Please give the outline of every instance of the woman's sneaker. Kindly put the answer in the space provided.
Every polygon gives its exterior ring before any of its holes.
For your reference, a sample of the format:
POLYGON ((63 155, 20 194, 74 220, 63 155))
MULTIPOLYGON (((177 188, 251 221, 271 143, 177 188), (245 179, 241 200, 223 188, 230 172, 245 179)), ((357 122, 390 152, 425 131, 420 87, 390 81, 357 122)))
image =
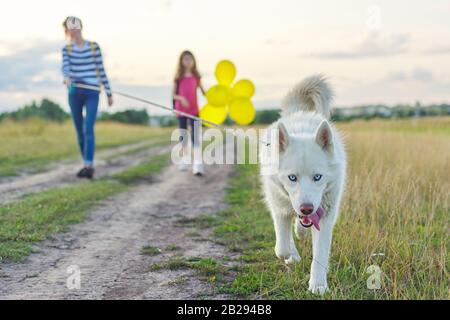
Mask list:
POLYGON ((197 176, 203 176, 204 172, 203 164, 201 163, 194 163, 193 168, 193 174, 197 176))
POLYGON ((77 173, 77 177, 80 178, 85 178, 92 179, 94 176, 94 172, 95 172, 94 168, 90 167, 84 167, 77 173))

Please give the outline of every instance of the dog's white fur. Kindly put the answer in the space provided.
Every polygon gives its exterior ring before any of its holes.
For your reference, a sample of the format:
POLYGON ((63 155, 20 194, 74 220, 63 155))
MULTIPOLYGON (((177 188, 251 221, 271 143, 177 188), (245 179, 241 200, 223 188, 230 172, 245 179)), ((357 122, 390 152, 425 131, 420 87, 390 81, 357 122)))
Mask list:
MULTIPOLYGON (((312 203, 315 211, 320 206, 325 210, 325 214, 320 221, 320 231, 311 226, 313 254, 309 284, 309 290, 314 293, 323 294, 328 290, 327 275, 332 237, 332 231, 338 215, 341 198, 344 188, 346 176, 346 156, 343 143, 339 134, 328 120, 330 116, 330 104, 333 94, 324 77, 320 75, 315 75, 307 78, 298 84, 288 93, 283 102, 283 108, 280 119, 271 125, 268 129, 279 129, 279 166, 277 172, 271 175, 261 174, 265 198, 273 219, 276 236, 275 254, 287 262, 298 262, 300 258, 292 234, 293 223, 298 239, 306 229, 300 223, 299 219, 302 215, 300 208, 301 203, 312 203), (294 182, 290 181, 288 176, 293 174, 297 176, 298 180, 294 182), (311 178, 316 174, 321 174, 322 178, 316 182, 311 178)), ((267 153, 260 152, 260 157, 267 157, 267 153)))

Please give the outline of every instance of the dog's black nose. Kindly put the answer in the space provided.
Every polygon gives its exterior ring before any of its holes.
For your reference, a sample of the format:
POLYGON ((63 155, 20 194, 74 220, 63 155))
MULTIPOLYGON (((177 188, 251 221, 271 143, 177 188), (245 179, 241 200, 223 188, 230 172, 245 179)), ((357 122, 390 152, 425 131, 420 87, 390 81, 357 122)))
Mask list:
POLYGON ((309 203, 304 203, 300 205, 300 212, 305 215, 309 215, 309 214, 313 213, 314 208, 313 204, 309 203))

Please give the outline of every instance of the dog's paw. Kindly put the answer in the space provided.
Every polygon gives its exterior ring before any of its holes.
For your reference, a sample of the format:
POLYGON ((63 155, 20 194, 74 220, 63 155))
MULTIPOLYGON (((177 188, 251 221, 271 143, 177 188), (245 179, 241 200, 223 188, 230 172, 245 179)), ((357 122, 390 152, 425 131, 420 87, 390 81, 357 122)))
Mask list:
POLYGON ((284 260, 285 264, 292 264, 300 262, 301 258, 298 254, 299 253, 292 255, 288 258, 284 260))
POLYGON ((287 249, 278 247, 275 247, 275 253, 278 258, 285 261, 285 263, 289 264, 298 262, 302 259, 301 258, 297 250, 293 250, 292 248, 287 249))
POLYGON ((311 293, 319 295, 323 295, 327 292, 329 291, 327 284, 323 284, 317 283, 319 284, 310 283, 308 289, 311 293))
POLYGON ((291 264, 300 262, 301 258, 296 248, 294 243, 292 243, 291 246, 291 251, 289 256, 285 261, 286 264, 291 264))
POLYGON ((290 248, 287 248, 279 246, 275 246, 275 252, 276 256, 280 259, 288 259, 291 255, 291 253, 290 248))

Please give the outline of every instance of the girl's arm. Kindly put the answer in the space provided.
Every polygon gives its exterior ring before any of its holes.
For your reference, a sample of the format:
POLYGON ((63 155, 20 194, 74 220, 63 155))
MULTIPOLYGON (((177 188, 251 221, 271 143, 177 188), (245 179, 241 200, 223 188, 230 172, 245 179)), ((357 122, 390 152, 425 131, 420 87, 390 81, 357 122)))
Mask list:
POLYGON ((183 96, 177 94, 177 86, 178 88, 177 79, 176 81, 175 79, 174 84, 172 92, 173 99, 176 100, 181 101, 185 99, 183 96))
POLYGON ((204 97, 206 93, 206 92, 201 82, 201 80, 199 80, 199 85, 198 86, 200 89, 203 95, 204 97))
POLYGON ((62 72, 64 79, 64 85, 65 83, 68 87, 70 84, 70 62, 67 50, 67 46, 65 46, 62 50, 62 56, 63 60, 62 67, 62 72))
POLYGON ((100 79, 104 87, 106 93, 108 97, 112 95, 110 86, 109 81, 104 68, 103 60, 101 50, 98 44, 96 43, 95 42, 96 56, 95 58, 99 73, 100 79))
POLYGON ((94 58, 97 65, 100 78, 101 81, 104 87, 106 94, 107 94, 108 104, 111 107, 113 105, 113 101, 112 94, 108 78, 105 71, 103 61, 101 50, 98 44, 94 43, 97 54, 94 58))
POLYGON ((188 107, 189 105, 189 104, 186 98, 183 96, 177 94, 177 86, 178 88, 177 80, 175 80, 174 83, 172 94, 174 100, 179 101, 180 101, 182 106, 184 107, 188 107))

